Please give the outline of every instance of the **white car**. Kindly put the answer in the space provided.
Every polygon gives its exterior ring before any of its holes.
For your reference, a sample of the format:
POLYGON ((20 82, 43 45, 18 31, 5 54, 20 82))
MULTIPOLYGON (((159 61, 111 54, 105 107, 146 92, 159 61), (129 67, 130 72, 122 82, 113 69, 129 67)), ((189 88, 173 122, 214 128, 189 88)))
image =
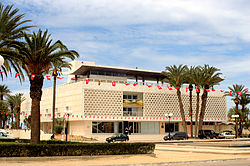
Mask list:
POLYGON ((232 139, 237 137, 233 134, 231 133, 233 132, 223 132, 219 134, 221 135, 219 136, 222 136, 227 139, 232 139))
POLYGON ((0 131, 0 139, 15 139, 15 138, 7 135, 4 131, 0 131))

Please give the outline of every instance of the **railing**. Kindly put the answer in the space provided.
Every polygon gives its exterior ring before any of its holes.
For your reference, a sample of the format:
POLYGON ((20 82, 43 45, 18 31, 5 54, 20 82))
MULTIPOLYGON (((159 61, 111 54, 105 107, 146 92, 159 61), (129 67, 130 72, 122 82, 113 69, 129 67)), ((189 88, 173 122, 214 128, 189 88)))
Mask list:
POLYGON ((138 99, 123 99, 123 105, 124 107, 133 106, 142 107, 143 105, 143 101, 138 99))
POLYGON ((142 112, 134 111, 123 111, 123 116, 143 116, 143 113, 142 112))

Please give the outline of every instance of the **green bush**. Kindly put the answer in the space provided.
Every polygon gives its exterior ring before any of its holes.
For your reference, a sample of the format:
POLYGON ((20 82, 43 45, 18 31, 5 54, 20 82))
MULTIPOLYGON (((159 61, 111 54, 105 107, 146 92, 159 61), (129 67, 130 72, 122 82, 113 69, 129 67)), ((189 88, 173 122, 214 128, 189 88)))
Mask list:
POLYGON ((59 125, 56 125, 55 128, 55 133, 57 134, 61 134, 63 130, 63 126, 59 125))
POLYGON ((26 157, 49 156, 72 156, 95 155, 109 155, 132 154, 148 154, 153 153, 153 152, 155 148, 155 144, 149 143, 115 143, 111 144, 105 143, 95 143, 73 144, 41 144, 35 145, 15 143, 10 143, 8 144, 0 144, 0 157, 26 157))

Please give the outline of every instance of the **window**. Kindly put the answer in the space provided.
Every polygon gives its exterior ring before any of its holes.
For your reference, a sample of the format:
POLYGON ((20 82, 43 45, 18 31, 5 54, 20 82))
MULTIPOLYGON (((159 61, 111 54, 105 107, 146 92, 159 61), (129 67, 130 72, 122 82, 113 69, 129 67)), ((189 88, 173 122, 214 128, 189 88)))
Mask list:
POLYGON ((48 109, 46 109, 46 113, 48 113, 48 109))
POLYGON ((66 110, 69 110, 69 106, 66 106, 66 110))
POLYGON ((123 99, 127 99, 127 95, 123 95, 123 99))
POLYGON ((137 95, 133 95, 133 99, 137 99, 137 95))
POLYGON ((92 133, 114 133, 114 122, 92 122, 92 133))

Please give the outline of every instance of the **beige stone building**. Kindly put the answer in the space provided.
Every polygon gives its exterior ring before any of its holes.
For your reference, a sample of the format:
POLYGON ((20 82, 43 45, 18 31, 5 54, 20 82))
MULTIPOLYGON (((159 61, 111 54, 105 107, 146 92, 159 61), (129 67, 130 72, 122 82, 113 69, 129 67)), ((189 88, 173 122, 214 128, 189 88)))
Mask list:
MULTIPOLYGON (((87 136, 106 133, 119 133, 123 132, 127 126, 132 134, 163 134, 169 131, 182 131, 179 107, 175 87, 171 91, 166 84, 160 81, 165 77, 158 71, 154 71, 137 69, 114 67, 97 65, 92 62, 82 61, 72 61, 72 69, 68 72, 68 79, 66 84, 57 86, 56 93, 56 117, 64 117, 69 120, 69 134, 87 136), (165 117, 165 113, 173 113, 169 123, 169 119, 165 117), (66 112, 71 112, 68 118, 66 112)), ((227 109, 226 106, 226 99, 224 92, 218 91, 209 92, 204 124, 204 128, 208 129, 212 129, 218 132, 223 130, 223 124, 226 120, 227 109)), ((52 115, 52 88, 43 89, 41 104, 41 129, 46 133, 51 133, 52 115)), ((189 121, 189 93, 185 87, 181 87, 181 92, 187 121, 189 121)), ((29 116, 31 109, 31 100, 28 94, 25 96, 26 100, 22 104, 22 114, 29 116)), ((195 90, 193 92, 193 120, 195 119, 196 95, 195 90)))

